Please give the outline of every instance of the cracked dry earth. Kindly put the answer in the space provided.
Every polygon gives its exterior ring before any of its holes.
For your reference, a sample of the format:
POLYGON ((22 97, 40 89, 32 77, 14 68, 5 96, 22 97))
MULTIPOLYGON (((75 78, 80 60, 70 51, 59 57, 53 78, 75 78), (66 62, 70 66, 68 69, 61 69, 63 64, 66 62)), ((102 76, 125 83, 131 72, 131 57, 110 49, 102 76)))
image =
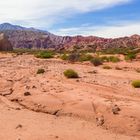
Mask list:
POLYGON ((0 140, 56 140, 54 139, 63 140, 140 140, 140 89, 134 89, 131 85, 131 80, 140 79, 140 74, 133 69, 140 67, 140 62, 127 63, 125 62, 120 62, 116 64, 108 64, 113 67, 118 66, 123 68, 123 70, 116 70, 114 69, 106 70, 101 67, 95 67, 90 64, 72 64, 56 59, 42 60, 38 59, 31 55, 23 55, 15 56, 11 54, 0 54, 0 140), (70 68, 75 70, 79 73, 80 77, 79 79, 66 79, 63 74, 63 70, 70 68), (45 68, 45 73, 37 75, 36 73, 39 68, 45 68))

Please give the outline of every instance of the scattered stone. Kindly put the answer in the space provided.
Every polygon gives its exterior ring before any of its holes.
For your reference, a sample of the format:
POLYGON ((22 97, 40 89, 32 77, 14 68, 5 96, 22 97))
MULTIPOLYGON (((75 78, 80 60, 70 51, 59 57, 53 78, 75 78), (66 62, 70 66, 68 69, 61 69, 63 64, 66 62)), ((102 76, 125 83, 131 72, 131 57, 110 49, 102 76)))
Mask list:
POLYGON ((16 126, 16 130, 17 129, 24 127, 20 124, 16 126))
POLYGON ((35 89, 37 87, 33 85, 32 88, 35 89))
POLYGON ((16 99, 11 99, 11 102, 18 102, 19 100, 15 98, 16 99))
POLYGON ((96 122, 97 126, 102 126, 104 123, 104 116, 103 115, 101 116, 96 118, 96 122))
POLYGON ((25 91, 24 96, 30 96, 32 94, 30 92, 26 92, 25 91))
POLYGON ((87 73, 92 74, 97 74, 98 73, 97 70, 92 70, 94 71, 90 71, 87 73))
POLYGON ((115 115, 119 114, 120 108, 119 109, 118 105, 115 105, 112 107, 112 111, 114 115, 115 115))
POLYGON ((18 107, 16 108, 14 109, 16 110, 20 110, 22 109, 18 107))
POLYGON ((58 137, 60 136, 55 136, 56 139, 60 138, 58 137))
POLYGON ((30 88, 30 86, 25 86, 25 88, 29 90, 30 88))

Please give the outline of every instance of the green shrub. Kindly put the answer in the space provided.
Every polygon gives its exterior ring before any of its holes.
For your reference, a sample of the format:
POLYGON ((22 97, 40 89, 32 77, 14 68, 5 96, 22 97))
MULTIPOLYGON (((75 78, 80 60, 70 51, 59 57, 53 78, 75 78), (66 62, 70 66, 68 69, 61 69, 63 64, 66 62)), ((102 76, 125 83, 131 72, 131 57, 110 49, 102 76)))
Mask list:
POLYGON ((37 74, 41 74, 45 73, 45 70, 43 69, 38 69, 37 72, 37 74))
POLYGON ((136 58, 136 54, 134 53, 129 53, 125 56, 125 60, 132 60, 136 58))
POLYGON ((102 56, 101 59, 103 62, 109 62, 109 57, 105 56, 102 56))
POLYGON ((79 61, 79 57, 80 57, 79 53, 73 53, 68 56, 68 61, 73 62, 79 61))
POLYGON ((105 56, 101 57, 101 60, 104 62, 111 62, 115 63, 120 61, 120 59, 118 57, 114 56, 105 56))
POLYGON ((113 68, 107 65, 106 65, 102 67, 104 68, 102 69, 111 69, 113 68))
POLYGON ((109 58, 108 56, 109 62, 110 62, 117 63, 115 62, 120 62, 120 59, 118 57, 114 56, 110 56, 109 58))
POLYGON ((65 70, 64 73, 65 77, 70 78, 78 78, 78 76, 79 78, 78 73, 71 69, 67 69, 69 70, 65 70))
POLYGON ((136 88, 140 88, 140 80, 136 80, 132 82, 132 86, 136 88))
POLYGON ((83 62, 84 61, 89 61, 93 59, 92 55, 86 54, 81 54, 79 60, 79 61, 83 62))
POLYGON ((42 51, 38 53, 35 55, 38 59, 39 58, 45 59, 49 58, 53 58, 53 54, 54 55, 52 52, 46 51, 42 51))
POLYGON ((92 59, 91 62, 94 66, 97 66, 102 65, 102 60, 98 57, 96 57, 92 59))
POLYGON ((129 47, 125 48, 124 47, 120 48, 114 47, 116 48, 110 48, 102 50, 101 53, 106 54, 126 54, 131 51, 133 51, 134 48, 133 47, 129 47))
POLYGON ((69 56, 66 54, 64 54, 59 57, 63 60, 68 60, 69 56))

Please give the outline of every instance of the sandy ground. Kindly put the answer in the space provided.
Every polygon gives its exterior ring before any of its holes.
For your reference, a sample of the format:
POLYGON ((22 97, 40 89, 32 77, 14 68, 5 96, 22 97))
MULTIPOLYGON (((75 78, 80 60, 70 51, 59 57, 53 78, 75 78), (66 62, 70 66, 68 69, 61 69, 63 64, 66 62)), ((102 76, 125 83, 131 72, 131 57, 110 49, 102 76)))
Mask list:
POLYGON ((81 63, 72 64, 56 59, 42 60, 38 59, 31 55, 25 55, 13 56, 10 54, 0 54, 0 140, 52 140, 56 139, 65 140, 140 140, 140 89, 134 89, 131 85, 131 80, 140 79, 140 73, 136 72, 135 69, 140 68, 140 62, 135 62, 131 63, 121 62, 113 64, 112 63, 106 64, 111 66, 114 69, 106 70, 101 67, 95 67, 92 65, 87 63, 79 64, 81 63), (63 76, 63 71, 69 68, 76 70, 79 74, 80 78, 76 79, 68 79, 63 76), (36 73, 39 68, 45 68, 45 73, 38 75, 36 73), (122 70, 115 70, 115 66, 122 68, 122 70))

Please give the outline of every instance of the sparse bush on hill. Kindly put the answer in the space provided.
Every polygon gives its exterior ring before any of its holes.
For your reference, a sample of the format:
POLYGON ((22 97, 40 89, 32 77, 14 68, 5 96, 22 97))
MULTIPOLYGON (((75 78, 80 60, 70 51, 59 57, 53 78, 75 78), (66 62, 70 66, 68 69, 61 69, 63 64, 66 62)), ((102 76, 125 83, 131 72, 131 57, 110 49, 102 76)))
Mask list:
POLYGON ((135 50, 134 49, 133 47, 129 47, 127 48, 109 48, 101 51, 101 53, 106 54, 124 54, 124 55, 131 51, 135 50))
POLYGON ((109 62, 109 58, 106 56, 102 56, 101 59, 103 62, 109 62))
POLYGON ((84 54, 84 53, 80 55, 79 60, 81 62, 85 61, 89 61, 93 59, 93 58, 94 57, 89 54, 84 54))
POLYGON ((86 61, 90 61, 93 57, 91 55, 83 53, 79 54, 81 53, 73 53, 69 54, 65 54, 61 55, 60 59, 61 58, 63 60, 68 60, 70 62, 75 62, 80 61, 81 62, 86 61))
POLYGON ((42 51, 38 53, 35 55, 38 59, 39 58, 45 59, 49 58, 53 58, 53 54, 54 56, 53 52, 47 51, 42 51))
POLYGON ((136 58, 136 54, 134 53, 129 53, 125 56, 125 60, 131 60, 131 61, 136 58))
POLYGON ((78 78, 79 77, 77 72, 71 69, 67 69, 69 70, 65 70, 64 73, 65 77, 70 78, 78 78))
POLYGON ((43 69, 38 69, 37 72, 37 74, 41 74, 45 73, 45 70, 43 69))
POLYGON ((132 82, 132 86, 136 88, 140 88, 140 80, 136 80, 132 82))
POLYGON ((97 66, 102 65, 102 61, 101 58, 97 57, 96 57, 92 59, 91 62, 94 66, 97 66))
POLYGON ((103 62, 111 62, 115 63, 120 61, 120 59, 118 57, 114 56, 102 56, 101 59, 103 62))
POLYGON ((68 60, 69 56, 70 55, 64 54, 59 57, 63 60, 68 60))
POLYGON ((115 62, 120 62, 120 59, 118 57, 114 56, 110 56, 109 58, 108 56, 109 62, 110 62, 117 63, 115 62))
POLYGON ((73 63, 74 62, 80 61, 79 60, 80 54, 78 53, 73 53, 68 56, 68 61, 73 63))

